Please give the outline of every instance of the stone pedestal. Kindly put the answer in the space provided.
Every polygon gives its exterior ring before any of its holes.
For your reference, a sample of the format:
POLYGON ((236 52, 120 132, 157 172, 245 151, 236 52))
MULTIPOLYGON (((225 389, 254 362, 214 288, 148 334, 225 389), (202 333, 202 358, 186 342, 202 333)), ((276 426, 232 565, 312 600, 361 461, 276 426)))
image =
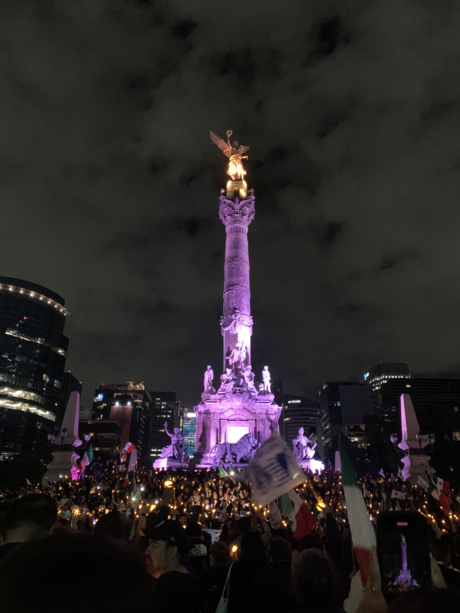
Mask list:
POLYGON ((417 485, 419 476, 426 481, 426 471, 430 474, 434 474, 434 469, 429 465, 430 457, 422 452, 417 454, 417 450, 412 449, 410 455, 407 455, 402 458, 403 468, 401 472, 404 480, 412 485, 417 485))
POLYGON ((47 471, 42 480, 42 485, 46 487, 49 485, 48 482, 52 483, 61 479, 67 478, 71 478, 72 474, 71 470, 76 464, 80 456, 70 450, 52 451, 53 459, 47 467, 47 471))
POLYGON ((310 472, 314 473, 318 472, 319 473, 325 469, 325 467, 322 461, 321 460, 313 459, 309 459, 303 461, 299 463, 299 466, 306 472, 310 471, 310 472))
POLYGON ((180 469, 184 470, 188 470, 188 463, 181 462, 173 458, 158 458, 153 464, 153 468, 156 470, 180 469))
POLYGON ((427 440, 423 438, 418 422, 411 398, 409 394, 402 394, 400 399, 401 421, 401 442, 397 445, 405 454, 401 460, 403 464, 402 475, 403 479, 411 484, 416 484, 419 476, 426 479, 426 471, 432 475, 435 471, 429 464, 430 457, 422 451, 428 444, 427 440))
POLYGON ((51 483, 62 478, 77 479, 77 464, 80 456, 75 451, 82 443, 78 436, 80 397, 78 392, 75 391, 70 394, 69 399, 63 419, 61 432, 66 435, 58 438, 58 443, 63 448, 52 452, 53 458, 52 462, 47 467, 47 471, 43 478, 42 483, 44 486, 48 486, 48 480, 51 483))
POLYGON ((241 388, 235 387, 225 393, 207 394, 202 394, 202 402, 194 408, 197 420, 196 445, 196 452, 191 464, 212 467, 214 459, 213 449, 216 445, 229 442, 235 443, 246 434, 252 435, 261 446, 273 433, 279 434, 279 427, 278 422, 282 407, 275 404, 273 394, 251 393, 241 388))

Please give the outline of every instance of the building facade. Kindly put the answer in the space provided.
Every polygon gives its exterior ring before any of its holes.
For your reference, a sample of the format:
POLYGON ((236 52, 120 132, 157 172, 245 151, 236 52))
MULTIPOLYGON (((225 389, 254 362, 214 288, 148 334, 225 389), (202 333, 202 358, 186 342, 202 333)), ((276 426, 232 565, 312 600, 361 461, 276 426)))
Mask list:
POLYGON ((143 382, 139 383, 129 381, 122 384, 103 384, 95 391, 93 407, 93 420, 107 420, 117 422, 121 430, 121 438, 120 445, 122 450, 128 441, 135 445, 137 450, 139 467, 148 466, 148 449, 149 417, 152 401, 150 393, 146 388, 143 382))
POLYGON ((326 382, 320 392, 320 400, 323 431, 323 442, 326 455, 331 459, 333 453, 338 447, 338 437, 343 431, 344 426, 351 424, 364 424, 364 416, 374 414, 374 397, 370 386, 364 383, 354 382, 326 382))
POLYGON ((306 435, 317 434, 317 421, 321 416, 320 403, 310 398, 294 395, 284 394, 283 403, 283 409, 281 415, 282 430, 284 434, 284 439, 291 450, 292 448, 292 441, 297 437, 299 428, 303 427, 306 435))
POLYGON ((387 441, 392 433, 396 434, 401 441, 400 403, 402 394, 409 394, 413 404, 421 434, 427 436, 431 434, 435 441, 430 464, 439 474, 448 475, 460 471, 460 379, 411 378, 406 380, 396 379, 387 381, 380 390, 381 398, 381 403, 380 407, 385 438, 387 441))
POLYGON ((121 450, 121 429, 118 422, 109 420, 97 420, 90 419, 79 421, 79 437, 82 439, 86 433, 91 435, 91 441, 95 458, 100 457, 102 462, 106 462, 110 460, 118 461, 121 450))
POLYGON ((64 334, 65 320, 71 314, 65 307, 65 300, 58 294, 40 285, 15 278, 0 276, 0 453, 5 454, 34 451, 47 441, 47 435, 54 431, 62 385, 69 342, 64 334))
POLYGON ((196 426, 197 422, 195 413, 185 410, 184 412, 182 428, 182 434, 184 438, 184 444, 190 458, 193 458, 196 450, 196 426))
POLYGON ((382 386, 390 380, 396 379, 397 380, 410 378, 411 376, 408 363, 383 363, 381 362, 369 370, 369 372, 364 375, 365 382, 370 386, 373 392, 377 392, 382 386))
POLYGON ((163 448, 170 444, 171 440, 166 432, 165 425, 166 421, 169 432, 172 433, 175 428, 181 428, 181 423, 180 402, 178 402, 176 392, 165 392, 151 391, 152 402, 149 414, 148 456, 148 461, 151 466, 156 459, 160 458, 163 448))
POLYGON ((400 410, 400 396, 405 393, 410 394, 422 434, 434 434, 436 441, 443 439, 453 441, 460 441, 460 379, 411 378, 410 380, 393 379, 386 382, 381 388, 381 403, 380 407, 384 431, 387 436, 392 433, 401 434, 400 410))

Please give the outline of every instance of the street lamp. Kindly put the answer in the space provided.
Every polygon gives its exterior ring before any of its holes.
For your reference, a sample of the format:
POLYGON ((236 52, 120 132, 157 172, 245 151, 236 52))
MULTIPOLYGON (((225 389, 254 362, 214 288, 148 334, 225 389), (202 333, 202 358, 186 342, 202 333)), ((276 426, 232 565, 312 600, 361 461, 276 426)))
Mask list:
POLYGON ((52 443, 54 440, 54 435, 53 433, 49 433, 47 436, 47 439, 52 443))
POLYGON ((398 438, 397 434, 394 433, 390 435, 390 440, 396 450, 396 445, 398 442, 398 438))

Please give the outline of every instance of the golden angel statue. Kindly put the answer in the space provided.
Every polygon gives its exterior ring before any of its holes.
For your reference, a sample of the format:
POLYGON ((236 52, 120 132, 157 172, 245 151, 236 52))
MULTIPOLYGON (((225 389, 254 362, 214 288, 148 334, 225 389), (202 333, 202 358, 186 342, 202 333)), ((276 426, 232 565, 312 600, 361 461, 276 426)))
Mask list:
POLYGON ((250 146, 239 145, 237 141, 230 143, 230 137, 233 133, 232 130, 228 130, 227 133, 228 143, 211 131, 210 136, 213 143, 218 146, 229 159, 228 175, 234 180, 243 180, 246 172, 243 168, 242 161, 244 159, 248 159, 248 156, 242 155, 249 150, 250 146))

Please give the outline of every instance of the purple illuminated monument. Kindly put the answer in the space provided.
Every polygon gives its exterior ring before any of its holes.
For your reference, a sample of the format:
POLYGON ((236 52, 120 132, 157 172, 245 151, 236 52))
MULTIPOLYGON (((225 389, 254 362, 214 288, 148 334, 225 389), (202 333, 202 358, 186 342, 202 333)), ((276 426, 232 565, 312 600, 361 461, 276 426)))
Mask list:
POLYGON ((404 535, 402 535, 402 542, 401 546, 402 552, 402 568, 399 575, 393 584, 404 588, 413 587, 419 587, 419 585, 412 576, 408 568, 407 553, 407 544, 404 535))
POLYGON ((196 443, 196 452, 193 463, 204 467, 219 464, 243 464, 248 462, 263 442, 273 433, 279 434, 278 420, 282 409, 274 401, 274 396, 271 392, 269 368, 265 365, 258 385, 251 364, 251 339, 253 327, 250 304, 250 270, 248 244, 248 228, 254 218, 255 210, 254 190, 247 190, 242 163, 243 155, 249 148, 230 141, 231 131, 228 131, 228 142, 211 133, 211 138, 229 158, 229 179, 225 190, 221 190, 219 216, 226 229, 226 242, 224 271, 223 314, 220 323, 223 340, 223 368, 219 386, 213 383, 214 373, 209 365, 206 372, 201 402, 194 408, 197 420, 196 443))

